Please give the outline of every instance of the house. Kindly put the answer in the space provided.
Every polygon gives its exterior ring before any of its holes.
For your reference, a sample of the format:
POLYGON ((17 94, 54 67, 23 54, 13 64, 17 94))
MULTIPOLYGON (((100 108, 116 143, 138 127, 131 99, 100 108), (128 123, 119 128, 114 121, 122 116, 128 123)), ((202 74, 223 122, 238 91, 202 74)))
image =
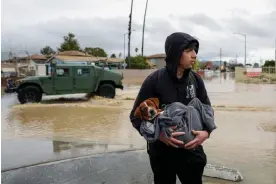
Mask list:
POLYGON ((12 57, 14 58, 7 60, 1 62, 4 64, 11 64, 15 65, 15 69, 18 75, 20 76, 24 75, 23 76, 27 75, 28 76, 33 76, 37 75, 39 76, 44 75, 46 74, 45 69, 45 64, 47 60, 47 59, 45 56, 37 54, 34 54, 34 55, 23 57, 12 57))
POLYGON ((4 76, 19 76, 23 75, 24 76, 27 70, 27 60, 19 58, 20 57, 13 57, 13 58, 6 60, 2 60, 1 63, 2 78, 4 76))
POLYGON ((99 66, 103 66, 107 65, 112 68, 116 68, 117 69, 122 67, 124 62, 124 60, 119 58, 98 57, 93 56, 83 52, 77 51, 63 51, 65 52, 60 52, 54 55, 46 61, 48 62, 46 63, 50 63, 54 61, 58 64, 59 63, 78 63, 87 64, 91 65, 92 63, 99 66))
POLYGON ((12 63, 1 63, 1 77, 6 77, 17 76, 16 67, 16 65, 12 63))
POLYGON ((165 60, 166 56, 166 54, 156 54, 148 56, 145 58, 150 61, 157 69, 163 68, 166 64, 165 60))
POLYGON ((17 59, 17 65, 19 69, 20 67, 20 72, 22 75, 22 73, 29 76, 42 76, 46 75, 46 66, 45 66, 47 59, 44 55, 34 54, 34 55, 18 58, 17 59))
POLYGON ((30 72, 34 75, 39 76, 45 76, 46 74, 46 65, 47 57, 46 57, 43 55, 35 54, 31 56, 28 64, 28 68, 30 72))
POLYGON ((221 69, 221 70, 225 68, 224 63, 226 62, 224 61, 218 61, 214 60, 216 61, 201 60, 200 63, 200 67, 201 69, 205 69, 214 70, 221 69))

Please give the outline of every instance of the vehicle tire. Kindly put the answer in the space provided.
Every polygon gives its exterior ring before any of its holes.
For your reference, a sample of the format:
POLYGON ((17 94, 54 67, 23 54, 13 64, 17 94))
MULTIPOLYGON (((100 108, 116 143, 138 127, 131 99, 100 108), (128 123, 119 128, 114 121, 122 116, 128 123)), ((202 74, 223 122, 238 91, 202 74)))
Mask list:
POLYGON ((116 94, 116 91, 114 85, 110 84, 103 84, 99 87, 98 91, 98 95, 105 98, 114 98, 116 94))
POLYGON ((29 85, 31 86, 26 86, 19 90, 18 93, 18 99, 21 104, 30 103, 36 103, 40 102, 42 98, 42 93, 41 91, 38 87, 34 86, 29 85))

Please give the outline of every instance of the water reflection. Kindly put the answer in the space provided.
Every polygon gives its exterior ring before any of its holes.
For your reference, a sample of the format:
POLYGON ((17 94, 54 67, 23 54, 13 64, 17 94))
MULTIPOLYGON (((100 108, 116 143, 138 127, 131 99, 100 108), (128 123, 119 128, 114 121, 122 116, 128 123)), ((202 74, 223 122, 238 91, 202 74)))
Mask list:
MULTIPOLYGON (((2 133, 2 163, 3 167, 28 164, 35 162, 43 162, 53 159, 58 159, 82 155, 121 150, 136 149, 145 148, 145 141, 134 129, 129 121, 129 112, 133 104, 133 100, 122 100, 128 97, 135 98, 140 86, 134 86, 122 91, 118 91, 116 99, 111 101, 111 103, 104 101, 80 101, 68 104, 63 104, 59 101, 50 101, 45 100, 47 103, 30 106, 9 109, 6 104, 11 105, 16 101, 16 97, 11 98, 2 97, 2 133), (38 141, 41 139, 49 139, 45 141, 38 141), (5 104, 3 101, 10 102, 5 104), (89 106, 92 104, 97 106, 89 106), (20 154, 18 150, 22 151, 20 154)), ((242 111, 231 111, 223 110, 215 111, 215 116, 218 129, 214 132, 209 140, 205 143, 205 147, 209 162, 220 165, 225 165, 229 167, 238 168, 245 177, 244 184, 255 183, 275 184, 276 136, 275 129, 276 116, 275 112, 265 112, 260 110, 256 112, 242 111)), ((247 106, 276 107, 276 85, 244 84, 235 83, 234 78, 234 73, 222 73, 211 76, 203 76, 212 104, 216 105, 235 106, 247 106)))
POLYGON ((106 143, 91 143, 75 142, 57 141, 53 141, 53 152, 56 153, 61 153, 64 151, 69 151, 75 155, 81 155, 81 153, 88 152, 92 153, 93 152, 104 152, 120 150, 124 149, 128 149, 133 150, 134 148, 133 144, 127 145, 113 145, 106 143))
POLYGON ((209 82, 216 83, 231 83, 235 82, 235 73, 233 72, 222 72, 222 73, 206 74, 201 74, 201 76, 206 83, 211 83, 209 82))
POLYGON ((99 106, 97 107, 73 107, 75 106, 68 107, 58 106, 53 108, 52 106, 42 107, 30 107, 15 109, 10 113, 9 112, 8 120, 2 128, 2 136, 6 138, 25 137, 46 137, 51 138, 54 140, 71 140, 96 141, 100 140, 105 142, 117 144, 128 144, 136 141, 131 139, 134 132, 132 126, 127 120, 129 113, 123 108, 108 108, 99 106))
POLYGON ((1 146, 3 151, 2 154, 2 161, 1 166, 2 172, 6 170, 38 164, 69 158, 80 157, 82 156, 93 155, 101 153, 115 152, 122 151, 135 150, 139 150, 139 148, 134 148, 133 144, 128 145, 112 144, 97 142, 83 142, 55 141, 48 140, 42 139, 32 139, 27 138, 23 139, 4 139, 1 141, 2 145, 1 146))

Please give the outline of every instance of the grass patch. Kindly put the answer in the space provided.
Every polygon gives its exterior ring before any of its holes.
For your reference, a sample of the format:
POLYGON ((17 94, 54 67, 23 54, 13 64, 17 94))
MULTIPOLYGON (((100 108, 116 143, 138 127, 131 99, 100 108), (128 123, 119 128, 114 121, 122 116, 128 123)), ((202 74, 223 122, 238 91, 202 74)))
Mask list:
POLYGON ((135 98, 131 97, 127 97, 122 100, 135 100, 135 98))

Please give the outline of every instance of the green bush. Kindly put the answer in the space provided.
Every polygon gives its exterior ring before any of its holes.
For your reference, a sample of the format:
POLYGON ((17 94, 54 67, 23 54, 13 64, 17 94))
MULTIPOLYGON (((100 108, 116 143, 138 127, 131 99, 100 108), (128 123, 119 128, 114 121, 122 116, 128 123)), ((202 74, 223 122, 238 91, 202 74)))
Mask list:
POLYGON ((126 58, 126 63, 128 64, 127 68, 130 69, 146 69, 150 68, 149 64, 146 62, 146 58, 139 55, 134 57, 131 56, 130 59, 130 63, 129 65, 128 58, 126 58))
POLYGON ((194 62, 193 69, 194 71, 198 71, 200 69, 200 65, 198 60, 196 58, 195 64, 194 62))

